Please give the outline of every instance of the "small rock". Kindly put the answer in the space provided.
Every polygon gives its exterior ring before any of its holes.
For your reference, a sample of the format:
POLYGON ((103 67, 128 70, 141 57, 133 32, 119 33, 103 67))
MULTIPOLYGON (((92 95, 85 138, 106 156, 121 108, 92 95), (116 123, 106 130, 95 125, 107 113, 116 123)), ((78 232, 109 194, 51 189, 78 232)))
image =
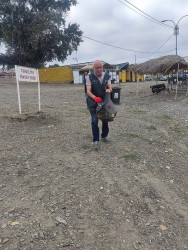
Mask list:
POLYGON ((19 222, 15 221, 13 223, 12 221, 10 225, 12 226, 19 225, 19 222))
POLYGON ((42 238, 44 238, 44 234, 41 230, 39 233, 39 236, 42 238))
POLYGON ((7 212, 11 213, 15 211, 15 207, 12 208, 7 212))
POLYGON ((56 217, 56 221, 65 225, 67 225, 67 222, 63 219, 60 217, 56 217))
POLYGON ((144 225, 149 226, 152 224, 149 222, 148 222, 144 225))
POLYGON ((17 172, 17 175, 20 177, 25 175, 25 171, 21 169, 20 168, 17 172))
POLYGON ((80 219, 83 219, 85 217, 83 216, 85 215, 82 214, 78 215, 79 220, 80 219))
POLYGON ((25 169, 31 169, 30 165, 28 163, 25 167, 25 169))
POLYGON ((8 242, 9 240, 10 239, 6 238, 1 242, 4 244, 8 242))
POLYGON ((167 227, 163 225, 160 225, 159 227, 162 231, 167 230, 167 227))
POLYGON ((32 237, 34 238, 38 238, 38 236, 39 236, 37 232, 35 232, 32 237))

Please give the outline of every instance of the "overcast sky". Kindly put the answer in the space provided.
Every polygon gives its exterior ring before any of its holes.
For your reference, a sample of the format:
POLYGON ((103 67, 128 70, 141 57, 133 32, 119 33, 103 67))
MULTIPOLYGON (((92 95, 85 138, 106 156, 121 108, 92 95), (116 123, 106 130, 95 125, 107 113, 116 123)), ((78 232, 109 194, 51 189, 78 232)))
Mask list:
MULTIPOLYGON (((78 23, 83 33, 83 41, 78 48, 78 51, 69 56, 63 63, 59 62, 51 62, 46 66, 56 63, 60 65, 66 65, 78 63, 83 63, 92 61, 99 59, 111 64, 126 62, 133 63, 140 63, 148 60, 152 58, 156 58, 164 55, 175 54, 176 41, 174 34, 174 23, 177 24, 180 18, 188 14, 188 0, 129 0, 128 2, 124 0, 78 0, 78 4, 76 6, 72 7, 67 19, 66 18, 67 23, 78 23), (174 20, 169 22, 165 22, 166 26, 159 22, 163 20, 174 20), (106 44, 112 45, 110 46, 104 44, 106 44), (159 53, 153 53, 157 51, 159 53), (100 42, 93 41, 95 40, 100 42)), ((183 56, 188 56, 188 15, 179 21, 178 50, 178 55, 183 56)), ((0 52, 4 50, 2 46, 0 48, 0 52)))
MULTIPOLYGON (((137 62, 138 63, 146 61, 150 59, 170 54, 175 54, 176 41, 174 34, 174 26, 173 22, 165 22, 166 25, 161 25, 160 21, 169 19, 173 20, 176 25, 180 18, 188 14, 188 0, 130 0, 127 2, 123 0, 78 0, 78 4, 71 8, 67 22, 78 23, 83 33, 83 43, 79 46, 78 51, 69 56, 63 64, 59 62, 59 65, 65 65, 77 63, 82 63, 92 61, 99 59, 111 64, 126 62, 133 63, 137 62), (103 43, 99 43, 89 39, 93 39, 103 43), (105 43, 114 46, 113 47, 102 44, 105 43), (156 51, 162 53, 153 53, 156 51), (116 47, 119 47, 123 49, 114 48, 116 47), (145 12, 148 16, 144 15, 145 12), (172 27, 165 26, 167 25, 172 27)), ((180 20, 179 24, 178 47, 178 55, 183 56, 188 56, 188 16, 180 20)))

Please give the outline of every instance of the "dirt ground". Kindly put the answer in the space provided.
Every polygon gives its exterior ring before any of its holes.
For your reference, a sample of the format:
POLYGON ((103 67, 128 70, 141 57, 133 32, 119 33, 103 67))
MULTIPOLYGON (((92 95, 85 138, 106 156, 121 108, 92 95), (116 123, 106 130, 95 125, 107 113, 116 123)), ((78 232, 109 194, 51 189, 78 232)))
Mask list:
POLYGON ((38 114, 37 93, 37 85, 28 83, 20 85, 22 108, 22 115, 18 115, 18 106, 16 84, 0 82, 0 152, 1 156, 0 167, 0 249, 43 250, 61 249, 70 250, 76 249, 83 250, 120 250, 148 249, 179 250, 188 249, 188 129, 188 99, 185 95, 186 91, 181 91, 174 101, 175 91, 152 94, 150 87, 153 82, 121 84, 120 104, 116 106, 118 113, 114 121, 110 123, 110 144, 101 143, 98 152, 93 150, 90 122, 90 115, 86 107, 84 94, 83 85, 41 84, 41 105, 42 111, 38 114))

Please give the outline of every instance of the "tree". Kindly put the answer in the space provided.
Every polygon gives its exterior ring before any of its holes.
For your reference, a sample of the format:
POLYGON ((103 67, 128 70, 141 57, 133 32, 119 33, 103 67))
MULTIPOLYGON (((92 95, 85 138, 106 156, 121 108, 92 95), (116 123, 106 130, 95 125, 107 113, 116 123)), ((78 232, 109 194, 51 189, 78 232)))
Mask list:
POLYGON ((81 38, 82 34, 78 24, 74 23, 66 25, 66 21, 65 21, 67 13, 72 5, 76 5, 76 0, 0 0, 0 42, 4 43, 7 49, 5 54, 0 54, 0 64, 7 65, 17 65, 24 66, 39 67, 49 61, 57 60, 63 62, 73 51, 77 49, 82 40, 81 38))
POLYGON ((55 65, 49 65, 49 68, 58 67, 60 66, 57 64, 53 64, 55 65))

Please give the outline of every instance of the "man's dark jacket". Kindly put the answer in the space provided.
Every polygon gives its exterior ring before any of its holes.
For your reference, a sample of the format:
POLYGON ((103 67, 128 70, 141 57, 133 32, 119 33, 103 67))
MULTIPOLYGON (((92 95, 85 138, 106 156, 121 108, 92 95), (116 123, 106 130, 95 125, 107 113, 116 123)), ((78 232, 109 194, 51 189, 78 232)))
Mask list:
MULTIPOLYGON (((105 95, 108 82, 109 78, 110 80, 110 75, 107 73, 105 73, 102 83, 101 85, 101 83, 97 76, 93 73, 92 72, 89 76, 91 83, 91 90, 92 94, 96 96, 96 97, 100 97, 104 100, 105 95)), ((88 107, 90 111, 95 111, 98 104, 92 99, 93 98, 88 97, 88 107)))

